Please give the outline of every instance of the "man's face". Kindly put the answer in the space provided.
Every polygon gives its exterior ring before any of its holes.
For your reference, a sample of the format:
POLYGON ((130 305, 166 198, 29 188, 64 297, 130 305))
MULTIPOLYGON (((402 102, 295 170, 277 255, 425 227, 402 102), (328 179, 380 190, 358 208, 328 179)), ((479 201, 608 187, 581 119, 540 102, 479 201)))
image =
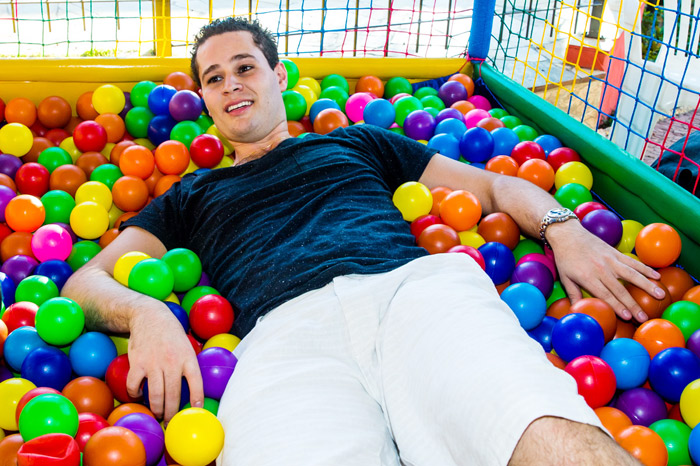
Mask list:
POLYGON ((198 49, 197 58, 202 86, 201 94, 218 130, 228 139, 234 142, 254 143, 261 140, 282 123, 286 121, 286 115, 281 93, 287 86, 286 69, 281 62, 272 70, 261 50, 255 45, 251 33, 244 31, 222 33, 208 39, 198 49))

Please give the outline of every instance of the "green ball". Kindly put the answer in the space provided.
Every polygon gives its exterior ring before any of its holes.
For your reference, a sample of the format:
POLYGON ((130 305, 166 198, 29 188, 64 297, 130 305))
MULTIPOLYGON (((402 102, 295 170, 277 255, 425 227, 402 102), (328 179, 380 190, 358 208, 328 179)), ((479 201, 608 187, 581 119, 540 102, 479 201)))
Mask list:
POLYGON ((686 424, 673 419, 662 419, 651 424, 649 428, 660 436, 665 443, 668 454, 668 460, 667 465, 672 466, 689 465, 693 464, 689 452, 689 439, 692 431, 690 427, 686 424))
POLYGON ((66 261, 74 272, 84 265, 102 250, 96 242, 88 240, 83 240, 74 244, 70 254, 66 261))
POLYGON ((280 62, 284 65, 287 72, 288 79, 287 90, 292 89, 298 82, 300 75, 299 70, 296 64, 292 60, 288 59, 281 59, 280 62))
POLYGON ((202 114, 197 118, 196 122, 205 133, 213 124, 213 120, 210 116, 203 114, 202 114))
POLYGON ((425 107, 424 110, 429 113, 435 118, 436 118, 440 111, 439 109, 432 107, 425 107))
POLYGON ((685 301, 681 300, 671 304, 663 312, 662 317, 678 326, 687 341, 692 334, 700 328, 700 305, 690 301, 685 301))
POLYGON ((422 110, 424 107, 420 100, 412 96, 406 96, 398 100, 393 104, 395 111, 396 116, 395 121, 398 125, 403 127, 404 122, 407 116, 412 112, 416 110, 422 110))
MULTIPOLYGON (((204 402, 202 407, 216 416, 218 413, 219 405, 219 401, 211 398, 205 397, 204 402)), ((191 407, 191 403, 187 403, 182 409, 186 409, 191 407)))
POLYGON ((118 166, 111 163, 107 163, 99 166, 95 168, 92 172, 90 176, 90 181, 96 181, 101 183, 108 187, 111 190, 114 184, 117 180, 123 176, 123 174, 118 166))
POLYGON ((424 108, 429 107, 435 108, 439 110, 445 109, 446 107, 443 101, 438 96, 434 95, 430 95, 422 98, 419 98, 424 108))
POLYGON ((526 125, 522 124, 517 126, 513 130, 518 137, 521 142, 526 141, 532 141, 540 135, 533 127, 526 125))
POLYGON ((15 302, 28 301, 40 306, 48 300, 59 296, 59 290, 55 283, 47 277, 40 275, 32 275, 23 279, 17 286, 15 293, 15 302))
POLYGON ((65 165, 72 164, 72 159, 69 153, 65 150, 59 147, 50 147, 43 150, 38 158, 38 163, 43 166, 51 173, 60 166, 65 165))
POLYGON ((337 86, 331 86, 322 90, 320 94, 319 99, 328 98, 336 102, 340 108, 344 112, 345 110, 345 105, 347 100, 349 96, 348 92, 342 88, 337 86))
POLYGON ((519 242, 513 250, 514 255, 516 263, 524 256, 531 253, 535 253, 544 254, 544 249, 539 243, 534 240, 529 238, 525 238, 520 240, 519 242))
POLYGON ((413 94, 413 89, 411 84, 406 78, 400 77, 393 77, 388 80, 385 85, 384 96, 385 99, 390 99, 394 96, 401 93, 413 94))
POLYGON ((199 125, 193 121, 181 121, 176 124, 171 131, 170 135, 170 139, 179 141, 185 145, 189 149, 192 141, 198 136, 204 133, 199 125))
POLYGON ((512 129, 520 125, 522 125, 522 122, 518 117, 510 115, 506 115, 506 116, 500 118, 501 121, 507 128, 512 129))
POLYGON ((148 135, 148 127, 150 122, 154 117, 154 115, 149 108, 142 106, 134 107, 128 111, 125 120, 125 126, 130 135, 136 138, 146 138, 148 135))
POLYGON ((85 316, 80 306, 74 301, 68 298, 60 297, 56 297, 46 301, 40 305, 35 318, 35 323, 36 329, 41 339, 50 344, 56 346, 61 346, 70 344, 82 333, 85 322, 85 316))
POLYGON ((130 100, 133 107, 148 107, 148 97, 151 91, 157 86, 155 82, 149 81, 142 81, 134 85, 130 93, 130 100))
POLYGON ((487 112, 494 118, 500 119, 504 117, 509 115, 507 111, 503 109, 499 108, 493 108, 487 112))
POLYGON ((567 298, 566 293, 560 281, 555 281, 553 285, 553 290, 549 297, 547 298, 546 305, 548 307, 553 303, 558 300, 563 298, 567 298))
POLYGON ((400 135, 405 136, 405 133, 402 127, 393 127, 388 130, 391 131, 395 133, 400 135))
MULTIPOLYGON (((424 97, 431 96, 437 96, 438 94, 438 90, 431 87, 426 86, 424 87, 419 88, 413 93, 414 97, 415 97, 422 100, 424 97)), ((443 105, 444 107, 444 102, 443 105)))
POLYGON ((576 183, 569 183, 562 186, 555 192, 554 197, 561 205, 573 211, 579 205, 585 202, 592 202, 592 196, 589 190, 583 185, 576 183))
POLYGON ((159 300, 163 300, 169 296, 173 291, 174 279, 173 273, 169 266, 161 259, 149 258, 138 262, 132 269, 128 278, 128 285, 130 289, 147 295, 159 300))
POLYGON ((68 193, 62 190, 52 190, 45 193, 40 199, 45 209, 45 219, 44 224, 63 223, 70 224, 70 215, 73 209, 76 205, 74 198, 68 193))
POLYGON ((282 94, 286 115, 288 121, 298 121, 305 115, 307 108, 307 104, 305 99, 299 92, 292 90, 285 90, 282 94))
POLYGON ((176 248, 166 252, 162 259, 170 268, 174 277, 173 291, 178 292, 185 292, 196 286, 202 275, 202 265, 200 260, 194 252, 188 249, 182 248, 176 248))
POLYGON ((220 295, 220 293, 214 288, 210 286, 197 286, 189 290, 185 295, 182 300, 181 305, 185 310, 189 314, 191 307, 200 297, 212 294, 220 295))
POLYGON ((63 395, 50 393, 39 395, 29 401, 22 410, 19 419, 19 430, 22 437, 25 442, 40 436, 51 433, 63 433, 73 437, 77 434, 79 422, 78 413, 75 407, 71 401, 63 395))
POLYGON ((336 74, 331 74, 322 79, 321 85, 321 89, 324 90, 330 87, 338 87, 342 89, 349 94, 349 90, 350 91, 348 82, 343 76, 336 74))

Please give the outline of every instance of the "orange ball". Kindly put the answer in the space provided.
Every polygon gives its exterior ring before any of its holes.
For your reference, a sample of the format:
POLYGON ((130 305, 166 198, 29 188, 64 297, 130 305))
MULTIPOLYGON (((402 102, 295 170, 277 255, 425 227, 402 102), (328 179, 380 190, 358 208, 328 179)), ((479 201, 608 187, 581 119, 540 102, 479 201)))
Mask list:
POLYGON ((71 401, 79 413, 86 412, 97 414, 106 419, 112 411, 114 407, 114 398, 111 391, 105 382, 94 377, 84 376, 72 380, 63 388, 62 394, 71 401))
POLYGON ((448 81, 456 81, 462 83, 467 91, 470 98, 474 94, 475 86, 472 78, 465 74, 460 73, 456 73, 448 78, 448 81))
POLYGON ((169 74, 163 79, 163 84, 172 86, 177 90, 189 90, 195 92, 197 91, 197 86, 193 79, 187 74, 183 72, 177 71, 169 74))
POLYGON ((651 267, 660 268, 669 266, 676 261, 680 254, 681 250, 681 240, 680 236, 674 228, 669 225, 661 223, 653 223, 644 227, 637 236, 635 242, 635 253, 643 263, 651 267))
POLYGON ((190 155, 188 149, 182 142, 174 140, 169 140, 160 144, 155 150, 154 155, 155 165, 162 174, 167 175, 180 175, 186 170, 189 165, 190 159, 190 155))
POLYGON ((32 147, 29 152, 22 157, 23 163, 38 162, 38 158, 41 153, 44 150, 50 147, 55 147, 55 145, 52 141, 47 138, 43 137, 34 137, 32 147))
POLYGON ((112 149, 110 153, 110 163, 115 164, 113 165, 119 166, 120 157, 124 150, 129 147, 137 144, 132 141, 127 140, 121 141, 116 144, 112 149))
POLYGON ((376 76, 366 75, 359 78, 356 84, 355 88, 355 92, 367 92, 372 94, 379 98, 383 97, 384 93, 384 84, 382 80, 376 76))
POLYGON ((14 191, 16 192, 17 190, 16 185, 13 179, 7 175, 3 173, 0 173, 0 185, 2 185, 8 187, 14 191))
POLYGON ((113 202, 119 209, 125 212, 133 211, 137 211, 143 208, 148 203, 149 190, 144 180, 133 176, 121 176, 114 184, 112 188, 113 202))
POLYGON ((70 120, 66 126, 63 129, 69 133, 69 135, 72 135, 76 127, 84 120, 77 116, 72 116, 70 120))
POLYGON ((475 109, 476 107, 472 103, 465 100, 461 100, 463 101, 458 101, 453 103, 450 107, 458 110, 464 115, 465 115, 470 111, 475 109))
POLYGON ((16 255, 24 255, 35 258, 34 254, 31 247, 31 241, 33 234, 29 232, 20 231, 16 231, 5 237, 0 244, 0 257, 3 262, 16 255))
POLYGON ((138 413, 143 413, 149 415, 155 419, 155 416, 146 406, 139 403, 124 403, 114 408, 107 419, 107 421, 110 425, 114 425, 118 420, 125 416, 129 414, 138 413))
POLYGON ((664 441, 658 434, 647 427, 639 425, 632 425, 619 432, 616 438, 619 444, 633 456, 646 466, 666 466, 668 461, 668 452, 664 441))
POLYGON ((554 184, 555 174, 550 164, 544 160, 540 159, 531 159, 524 162, 519 168, 517 172, 518 177, 529 181, 544 190, 549 191, 554 184))
POLYGON ((506 126, 502 121, 497 118, 491 117, 487 117, 489 118, 484 118, 477 122, 476 126, 485 129, 490 132, 496 129, 501 128, 506 126))
POLYGON ((88 180, 94 170, 94 169, 109 162, 105 156, 102 153, 94 151, 88 151, 80 155, 76 161, 75 165, 82 169, 85 173, 88 180))
POLYGON ((668 320, 662 319, 652 319, 645 322, 638 327, 632 338, 637 341, 645 347, 649 353, 650 357, 653 359, 655 355, 667 348, 674 347, 685 347, 685 339, 683 334, 677 326, 668 320))
POLYGON ((146 453, 144 445, 136 434, 127 428, 111 426, 100 430, 92 435, 85 446, 83 458, 83 466, 145 466, 146 462, 146 453))
POLYGON ((118 217, 114 225, 115 228, 119 228, 123 222, 124 222, 133 217, 137 215, 137 213, 138 212, 128 211, 118 217))
POLYGON ((0 466, 17 466, 17 453, 24 442, 22 436, 18 433, 16 434, 9 435, 0 441, 0 466))
POLYGON ((682 299, 683 295, 695 285, 693 278, 684 270, 678 267, 666 267, 657 271, 661 274, 660 280, 666 287, 669 291, 672 302, 678 301, 682 299))
POLYGON ((691 288, 683 294, 682 300, 690 301, 700 305, 700 285, 691 288))
POLYGON ((499 242, 505 245, 512 250, 517 246, 520 240, 520 230, 517 224, 508 214, 501 212, 497 212, 485 216, 480 222, 476 232, 483 237, 486 242, 499 242))
POLYGON ((441 219, 447 224, 459 232, 468 230, 478 223, 482 213, 482 208, 480 202, 473 193, 463 190, 455 190, 444 198, 440 204, 439 210, 441 219))
POLYGON ((626 321, 619 318, 617 320, 616 331, 613 339, 622 338, 632 338, 637 328, 631 321, 626 321))
POLYGON ((601 299, 597 298, 582 298, 570 307, 570 313, 579 313, 586 314, 594 318, 600 325, 604 333, 604 340, 606 343, 613 339, 616 332, 618 320, 613 308, 607 303, 601 299))
POLYGON ((640 306, 650 319, 660 318, 664 311, 671 303, 671 297, 670 293, 660 281, 654 280, 650 280, 665 292, 665 297, 659 300, 649 294, 645 291, 632 284, 628 283, 624 286, 632 297, 640 306))
POLYGON ((15 197, 9 201, 6 207, 5 212, 6 221, 9 227, 15 231, 33 232, 42 225, 45 219, 45 209, 39 198, 32 195, 22 194, 15 197))
POLYGON ((50 190, 62 190, 74 197, 78 187, 87 181, 87 177, 85 171, 76 165, 68 164, 57 167, 51 174, 49 181, 50 190))
POLYGON ((164 175, 155 167, 153 173, 148 178, 144 180, 147 186, 150 196, 153 196, 154 191, 158 182, 164 175))
POLYGON ((30 128, 36 122, 37 116, 37 110, 35 104, 30 100, 26 98, 18 97, 7 102, 5 109, 5 120, 9 123, 20 123, 30 128))
POLYGON ((616 408, 607 406, 603 406, 594 410, 603 425, 614 438, 623 430, 633 424, 629 417, 622 411, 616 408))
POLYGON ((165 175, 159 179, 155 186, 153 194, 154 197, 157 197, 164 193, 174 184, 180 181, 182 179, 177 175, 165 175))
POLYGON ((121 154, 119 161, 119 167, 123 174, 140 178, 144 180, 151 176, 155 167, 155 161, 153 153, 146 147, 138 145, 134 145, 126 148, 121 154))
POLYGON ((438 186, 430 190, 432 197, 433 201, 433 205, 431 209, 430 214, 434 215, 439 216, 439 208, 440 204, 445 197, 453 191, 450 188, 438 186))
POLYGON ((50 129, 55 128, 63 128, 70 122, 72 114, 72 110, 68 101, 61 97, 57 96, 50 96, 41 101, 37 109, 37 115, 38 119, 45 127, 50 129))
POLYGON ((562 370, 565 370, 567 364, 562 358, 557 355, 553 353, 546 353, 546 356, 549 361, 556 367, 562 370))
POLYGON ((499 295, 500 296, 505 289, 510 285, 510 280, 507 280, 507 281, 498 285, 495 285, 495 287, 499 295))
POLYGON ((559 319, 570 313, 571 302, 569 298, 560 298, 549 305, 545 315, 559 319))
POLYGON ((93 92, 89 91, 82 94, 78 99, 76 105, 76 110, 79 117, 83 120, 95 120, 99 114, 95 109, 92 103, 92 98, 93 92))
POLYGON ((417 240, 418 246, 424 248, 431 254, 443 253, 448 251, 451 248, 460 244, 460 240, 456 231, 447 225, 441 224, 435 224, 429 226, 422 231, 417 240))
POLYGON ((303 133, 307 132, 306 129, 302 123, 298 121, 290 120, 288 122, 287 120, 288 131, 292 137, 296 137, 303 133))
POLYGON ((349 127, 349 122, 346 115, 340 110, 333 108, 327 108, 318 113, 313 123, 313 128, 316 133, 325 135, 340 127, 349 127))
POLYGON ((113 241, 120 233, 119 228, 111 228, 106 231, 100 238, 98 244, 103 249, 113 241))
POLYGON ((518 174, 519 166, 518 162, 510 156, 503 155, 499 155, 490 159, 486 164, 485 169, 492 172, 504 175, 511 176, 515 176, 518 174))
POLYGON ((111 143, 118 143, 123 137, 126 130, 125 124, 122 118, 118 114, 104 113, 96 117, 95 121, 103 127, 107 134, 107 141, 111 143))
POLYGON ((8 330, 7 326, 4 321, 0 320, 0 358, 4 357, 3 356, 3 351, 4 343, 8 335, 8 330))

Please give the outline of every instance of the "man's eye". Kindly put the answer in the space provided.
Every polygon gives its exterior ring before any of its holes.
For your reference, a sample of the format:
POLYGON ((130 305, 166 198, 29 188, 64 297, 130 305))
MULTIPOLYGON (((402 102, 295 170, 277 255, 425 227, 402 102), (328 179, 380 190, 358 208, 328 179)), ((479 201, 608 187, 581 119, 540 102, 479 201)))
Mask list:
POLYGON ((210 84, 217 82, 221 80, 221 77, 217 75, 210 77, 207 81, 207 83, 210 84))
POLYGON ((249 65, 244 65, 239 68, 239 73, 243 73, 245 72, 253 69, 253 67, 249 65))

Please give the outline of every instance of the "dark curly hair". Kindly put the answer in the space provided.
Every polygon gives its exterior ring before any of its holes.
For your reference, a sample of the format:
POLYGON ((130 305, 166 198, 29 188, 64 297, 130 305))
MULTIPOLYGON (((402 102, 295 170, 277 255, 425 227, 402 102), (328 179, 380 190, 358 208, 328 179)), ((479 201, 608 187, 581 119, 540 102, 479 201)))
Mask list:
POLYGON ((229 32, 244 31, 250 32, 253 38, 254 43, 262 52, 271 68, 274 69, 279 62, 276 42, 272 34, 260 24, 257 20, 249 21, 242 17, 228 17, 215 20, 201 28, 198 34, 195 38, 191 58, 191 69, 192 75, 197 85, 201 88, 201 83, 199 77, 199 69, 196 58, 199 47, 210 37, 229 32))

